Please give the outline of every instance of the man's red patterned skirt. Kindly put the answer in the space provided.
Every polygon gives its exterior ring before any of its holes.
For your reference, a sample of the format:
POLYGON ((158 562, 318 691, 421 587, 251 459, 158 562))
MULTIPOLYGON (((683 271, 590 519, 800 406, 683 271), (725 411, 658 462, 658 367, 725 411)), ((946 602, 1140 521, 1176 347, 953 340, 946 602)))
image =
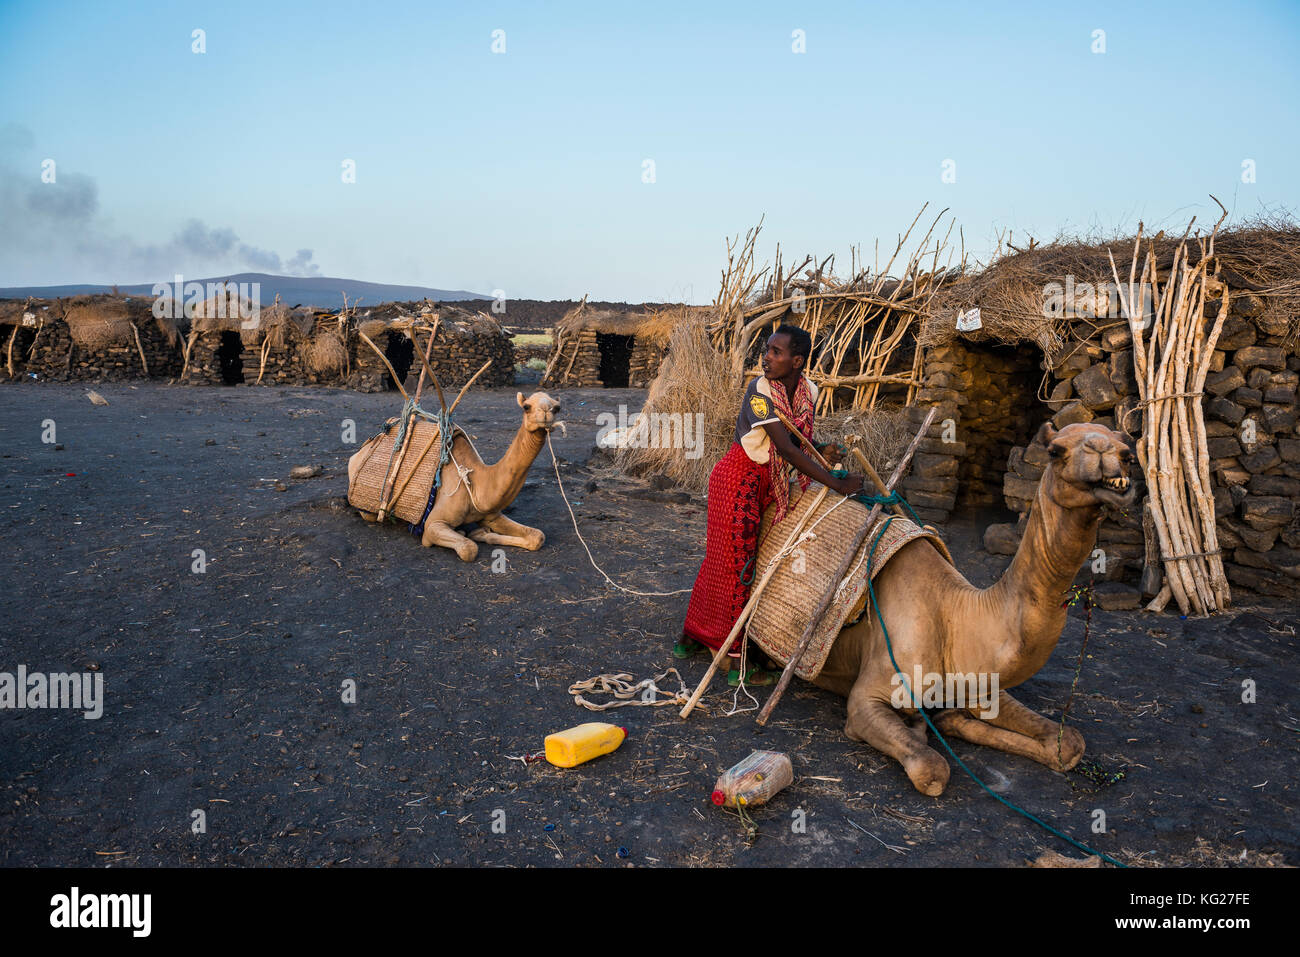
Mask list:
POLYGON ((694 585, 683 630, 684 636, 715 649, 720 648, 748 600, 755 573, 758 533, 763 512, 772 499, 768 467, 753 462, 738 443, 734 443, 711 472, 708 490, 706 555, 694 585))

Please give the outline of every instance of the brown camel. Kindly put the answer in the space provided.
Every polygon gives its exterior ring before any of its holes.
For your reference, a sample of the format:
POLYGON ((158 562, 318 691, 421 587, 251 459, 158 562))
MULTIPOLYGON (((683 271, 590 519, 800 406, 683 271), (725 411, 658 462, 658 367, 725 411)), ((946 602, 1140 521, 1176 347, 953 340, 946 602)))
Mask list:
MULTIPOLYGON (((998 698, 968 707, 949 707, 932 718, 942 734, 1025 756, 1057 770, 1070 770, 1082 757, 1086 745, 1081 733, 1067 726, 1058 746, 1058 724, 1022 705, 1002 690, 1024 682, 1040 670, 1056 646, 1067 618, 1062 601, 1079 568, 1093 550, 1103 505, 1131 506, 1137 489, 1128 476, 1133 465, 1132 438, 1099 425, 1078 423, 1057 431, 1048 422, 1038 434, 1050 453, 1018 552, 1000 580, 987 589, 976 589, 923 538, 905 545, 876 576, 875 590, 899 668, 911 686, 917 674, 998 676, 998 698)), ((875 611, 871 610, 857 623, 841 631, 815 684, 848 698, 846 733, 899 761, 917 790, 935 797, 946 787, 951 769, 943 756, 928 745, 924 719, 915 707, 895 708, 892 699, 910 704, 912 700, 894 681, 895 673, 875 611)))
MULTIPOLYGON (((503 457, 493 465, 484 463, 466 436, 457 430, 452 447, 452 458, 442 470, 440 487, 433 507, 425 523, 422 546, 439 545, 453 549, 462 561, 469 562, 477 558, 478 542, 539 550, 546 539, 543 532, 516 522, 502 514, 522 489, 529 468, 545 443, 547 434, 554 424, 562 403, 543 392, 536 392, 526 400, 517 392, 517 402, 523 410, 522 423, 503 457), (479 526, 464 536, 457 527, 476 522, 479 526)), ((363 461, 363 450, 352 456, 349 462, 349 488, 354 483, 363 461)), ((362 510, 361 515, 369 521, 375 521, 376 515, 362 510)))

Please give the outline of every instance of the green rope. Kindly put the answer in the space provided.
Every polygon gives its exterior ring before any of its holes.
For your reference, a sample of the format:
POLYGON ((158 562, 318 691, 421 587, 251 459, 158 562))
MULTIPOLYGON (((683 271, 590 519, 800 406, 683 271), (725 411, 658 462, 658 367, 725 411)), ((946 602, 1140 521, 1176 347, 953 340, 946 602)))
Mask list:
MULTIPOLYGON (((1091 849, 1014 804, 992 790, 965 765, 940 733, 919 703, 897 663, 892 648, 892 644, 874 590, 871 572, 871 564, 876 548, 894 516, 889 516, 883 523, 872 544, 867 556, 867 579, 870 598, 883 632, 891 662, 908 692, 910 699, 931 731, 961 768, 982 788, 998 801, 1084 852, 1099 857, 1103 860, 1119 867, 1127 866, 1105 854, 1091 849)), ((896 492, 889 497, 900 498, 896 492)))

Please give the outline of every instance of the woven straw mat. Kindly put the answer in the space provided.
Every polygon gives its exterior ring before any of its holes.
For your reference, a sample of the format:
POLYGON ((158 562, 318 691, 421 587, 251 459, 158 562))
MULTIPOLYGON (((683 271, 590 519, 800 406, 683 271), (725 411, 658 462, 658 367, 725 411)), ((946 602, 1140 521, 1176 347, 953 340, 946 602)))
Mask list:
MULTIPOLYGON (((395 480, 390 478, 387 489, 390 496, 393 489, 402 488, 408 477, 415 473, 388 511, 401 520, 412 523, 420 522, 440 459, 439 429, 435 423, 415 418, 407 432, 412 433, 395 480)), ((386 433, 382 432, 366 441, 359 453, 366 456, 354 482, 349 486, 348 501, 353 506, 366 512, 378 512, 381 503, 380 494, 393 452, 393 443, 398 430, 394 419, 393 424, 386 433)))
MULTIPOLYGON (((850 499, 837 507, 828 495, 804 527, 816 535, 782 560, 762 593, 748 627, 748 634, 767 655, 783 664, 789 662, 820 599, 829 588, 845 553, 870 512, 870 508, 850 499), (818 523, 833 507, 835 511, 818 523)), ((834 642, 845 622, 859 615, 866 602, 867 570, 866 556, 886 515, 881 514, 849 567, 848 584, 835 596, 794 673, 809 681, 819 674, 834 642)), ((772 509, 767 509, 761 526, 755 577, 758 582, 816 497, 811 488, 792 502, 784 520, 772 530, 772 509)), ((895 517, 884 533, 871 559, 872 579, 901 547, 918 538, 928 538, 951 563, 946 548, 933 530, 923 529, 908 519, 895 517)))

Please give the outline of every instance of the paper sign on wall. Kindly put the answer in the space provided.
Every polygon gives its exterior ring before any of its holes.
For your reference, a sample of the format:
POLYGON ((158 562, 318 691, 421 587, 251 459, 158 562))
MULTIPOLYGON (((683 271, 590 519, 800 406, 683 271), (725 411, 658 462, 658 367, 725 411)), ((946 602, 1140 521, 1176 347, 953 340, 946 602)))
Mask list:
POLYGON ((977 307, 963 313, 959 313, 956 324, 956 329, 963 332, 976 330, 982 328, 982 322, 979 308, 977 307))

